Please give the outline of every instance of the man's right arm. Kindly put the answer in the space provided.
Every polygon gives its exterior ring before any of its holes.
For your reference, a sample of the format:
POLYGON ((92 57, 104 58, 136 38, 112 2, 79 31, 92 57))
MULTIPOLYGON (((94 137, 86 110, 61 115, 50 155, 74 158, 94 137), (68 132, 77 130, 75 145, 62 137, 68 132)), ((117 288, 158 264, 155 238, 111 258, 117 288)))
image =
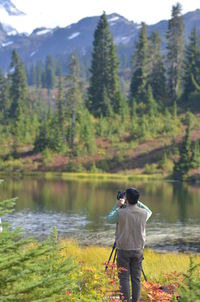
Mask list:
POLYGON ((114 205, 114 206, 108 215, 107 214, 106 221, 109 223, 118 223, 118 212, 119 208, 117 204, 114 205))

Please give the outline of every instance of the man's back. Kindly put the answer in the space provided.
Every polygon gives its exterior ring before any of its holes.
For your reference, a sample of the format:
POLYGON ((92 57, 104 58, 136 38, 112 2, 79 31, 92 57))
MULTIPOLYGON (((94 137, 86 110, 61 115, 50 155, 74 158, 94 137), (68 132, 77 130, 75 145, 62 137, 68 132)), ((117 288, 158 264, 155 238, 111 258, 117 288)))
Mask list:
POLYGON ((116 233, 116 240, 117 248, 123 250, 142 250, 144 246, 145 238, 145 230, 147 215, 146 211, 144 209, 140 208, 135 204, 136 205, 130 205, 128 204, 126 208, 123 208, 119 209, 118 214, 118 223, 116 233))

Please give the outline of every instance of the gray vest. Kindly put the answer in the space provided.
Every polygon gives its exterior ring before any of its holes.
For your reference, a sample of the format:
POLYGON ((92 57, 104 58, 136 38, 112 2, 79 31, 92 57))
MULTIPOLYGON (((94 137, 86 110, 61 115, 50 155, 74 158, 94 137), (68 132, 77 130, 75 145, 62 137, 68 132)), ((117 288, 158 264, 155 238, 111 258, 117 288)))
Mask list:
POLYGON ((126 208, 122 208, 118 210, 118 222, 116 232, 116 245, 118 249, 123 250, 141 250, 144 248, 145 238, 145 230, 147 215, 146 211, 144 209, 140 208, 136 205, 130 205, 128 204, 126 208))

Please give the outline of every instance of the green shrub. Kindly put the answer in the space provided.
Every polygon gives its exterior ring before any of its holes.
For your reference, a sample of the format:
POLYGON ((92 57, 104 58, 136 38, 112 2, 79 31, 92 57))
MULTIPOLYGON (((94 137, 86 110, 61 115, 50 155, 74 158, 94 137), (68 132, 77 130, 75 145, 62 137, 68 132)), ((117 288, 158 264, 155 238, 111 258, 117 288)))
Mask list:
POLYGON ((23 159, 14 159, 10 158, 10 159, 5 161, 1 160, 0 161, 0 170, 3 171, 11 172, 14 171, 24 171, 25 169, 24 163, 23 159))
POLYGON ((158 164, 152 163, 154 164, 146 164, 144 168, 144 173, 149 174, 155 174, 159 172, 157 165, 158 164))
POLYGON ((67 171, 70 172, 83 172, 84 170, 84 169, 81 163, 79 162, 77 162, 69 161, 67 167, 67 171))
POLYGON ((188 270, 187 273, 183 274, 184 278, 184 282, 182 283, 179 291, 180 297, 179 301, 182 302, 189 302, 200 301, 200 263, 194 265, 194 262, 192 257, 190 257, 190 265, 188 270))
POLYGON ((48 148, 46 148, 42 151, 41 155, 42 153, 42 162, 45 168, 46 167, 47 167, 52 164, 53 159, 53 155, 52 151, 48 148))
MULTIPOLYGON (((18 301, 22 302, 27 301, 44 301, 48 302, 55 301, 66 301, 66 291, 75 287, 75 283, 72 279, 70 274, 78 266, 73 263, 73 259, 69 256, 65 257, 61 256, 62 249, 58 243, 57 233, 55 228, 52 235, 46 241, 39 243, 30 239, 23 239, 23 238, 19 230, 11 231, 8 225, 4 223, 2 232, 0 232, 0 301, 12 301, 14 302, 18 301)), ((0 217, 12 211, 15 200, 8 200, 4 201, 0 201, 0 217)))

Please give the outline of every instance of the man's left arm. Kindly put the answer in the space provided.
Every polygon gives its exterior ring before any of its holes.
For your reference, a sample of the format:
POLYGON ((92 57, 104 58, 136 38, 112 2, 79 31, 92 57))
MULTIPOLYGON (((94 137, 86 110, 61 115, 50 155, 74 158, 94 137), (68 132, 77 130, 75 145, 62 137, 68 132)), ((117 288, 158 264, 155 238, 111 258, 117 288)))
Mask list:
POLYGON ((142 208, 146 211, 147 215, 147 217, 146 221, 149 219, 152 214, 152 212, 147 206, 142 203, 143 202, 138 201, 137 204, 138 207, 142 208))

